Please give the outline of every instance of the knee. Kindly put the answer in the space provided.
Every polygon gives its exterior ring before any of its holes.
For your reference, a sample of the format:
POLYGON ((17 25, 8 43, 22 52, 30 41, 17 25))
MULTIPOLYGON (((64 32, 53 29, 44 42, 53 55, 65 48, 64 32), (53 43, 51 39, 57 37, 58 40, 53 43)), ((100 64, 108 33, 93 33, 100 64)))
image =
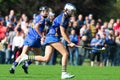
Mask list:
POLYGON ((65 53, 61 56, 68 57, 69 54, 67 53, 65 53))
POLYGON ((48 62, 50 60, 48 59, 44 59, 44 62, 48 62))
POLYGON ((44 62, 48 62, 50 59, 46 57, 44 58, 44 62))

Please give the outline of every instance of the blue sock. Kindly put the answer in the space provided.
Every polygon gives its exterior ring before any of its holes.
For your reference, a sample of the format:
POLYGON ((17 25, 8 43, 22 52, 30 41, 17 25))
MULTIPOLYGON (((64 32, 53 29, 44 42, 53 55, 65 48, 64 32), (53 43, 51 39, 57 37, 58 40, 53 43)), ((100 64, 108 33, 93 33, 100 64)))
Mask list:
POLYGON ((32 61, 30 60, 26 62, 28 63, 28 65, 32 64, 32 61))
POLYGON ((15 71, 16 66, 17 68, 18 62, 14 62, 12 66, 12 67, 15 71))
POLYGON ((18 64, 18 62, 14 62, 13 65, 16 67, 18 64))
POLYGON ((29 61, 25 61, 23 65, 27 66, 26 67, 30 65, 31 63, 32 65, 32 61, 30 59, 29 61))

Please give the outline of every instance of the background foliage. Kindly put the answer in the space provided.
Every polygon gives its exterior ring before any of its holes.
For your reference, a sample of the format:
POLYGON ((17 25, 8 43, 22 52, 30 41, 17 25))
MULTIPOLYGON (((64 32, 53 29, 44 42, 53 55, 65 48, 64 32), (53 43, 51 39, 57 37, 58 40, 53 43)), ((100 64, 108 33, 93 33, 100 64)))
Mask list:
POLYGON ((92 13, 93 14, 95 19, 100 18, 102 18, 104 20, 109 20, 111 18, 118 18, 120 15, 120 0, 0 0, 0 15, 3 16, 8 15, 10 10, 10 9, 14 9, 16 13, 17 16, 19 16, 22 14, 20 13, 25 13, 30 17, 32 17, 32 14, 37 12, 40 6, 42 6, 46 5, 52 8, 53 8, 53 9, 56 14, 57 15, 63 8, 65 3, 70 2, 74 4, 77 8, 77 15, 79 14, 83 14, 84 16, 90 14, 88 13, 92 13))

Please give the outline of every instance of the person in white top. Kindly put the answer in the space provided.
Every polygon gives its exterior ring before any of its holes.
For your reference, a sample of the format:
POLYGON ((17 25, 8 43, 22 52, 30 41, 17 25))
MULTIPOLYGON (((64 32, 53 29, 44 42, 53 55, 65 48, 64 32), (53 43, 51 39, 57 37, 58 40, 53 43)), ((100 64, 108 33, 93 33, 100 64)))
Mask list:
POLYGON ((21 24, 20 22, 21 26, 21 28, 25 34, 26 35, 29 29, 28 26, 29 25, 28 22, 28 17, 24 14, 23 13, 21 18, 22 18, 21 24))
POLYGON ((85 23, 80 30, 80 35, 81 37, 86 33, 87 29, 87 25, 85 23))
POLYGON ((18 28, 15 36, 13 39, 12 50, 14 53, 14 62, 16 58, 21 54, 24 40, 23 35, 21 33, 21 28, 18 28))

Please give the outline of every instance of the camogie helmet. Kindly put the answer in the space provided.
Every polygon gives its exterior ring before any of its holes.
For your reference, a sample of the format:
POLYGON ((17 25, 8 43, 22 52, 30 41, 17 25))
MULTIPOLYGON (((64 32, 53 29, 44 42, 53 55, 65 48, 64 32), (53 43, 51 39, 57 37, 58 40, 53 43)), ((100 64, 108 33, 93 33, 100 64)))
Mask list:
POLYGON ((67 14, 70 15, 71 15, 71 14, 76 12, 76 8, 73 4, 69 3, 67 3, 66 5, 65 3, 64 10, 66 10, 67 14))
POLYGON ((47 6, 43 6, 38 9, 41 11, 45 11, 43 10, 49 11, 49 8, 47 6))

